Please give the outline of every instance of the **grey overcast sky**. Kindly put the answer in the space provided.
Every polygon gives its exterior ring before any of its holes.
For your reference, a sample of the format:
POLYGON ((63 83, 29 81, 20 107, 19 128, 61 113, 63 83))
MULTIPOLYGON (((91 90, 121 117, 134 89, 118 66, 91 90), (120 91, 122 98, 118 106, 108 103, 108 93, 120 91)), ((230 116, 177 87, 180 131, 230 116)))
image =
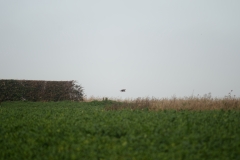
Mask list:
POLYGON ((38 0, 0 0, 0 79, 52 80, 76 80, 84 87, 86 96, 121 98, 152 97, 159 98, 183 97, 192 95, 194 89, 194 95, 203 95, 210 92, 213 97, 223 97, 233 90, 232 95, 240 96, 240 0, 100 0, 38 0), (126 89, 126 93, 121 93, 119 89, 126 89))

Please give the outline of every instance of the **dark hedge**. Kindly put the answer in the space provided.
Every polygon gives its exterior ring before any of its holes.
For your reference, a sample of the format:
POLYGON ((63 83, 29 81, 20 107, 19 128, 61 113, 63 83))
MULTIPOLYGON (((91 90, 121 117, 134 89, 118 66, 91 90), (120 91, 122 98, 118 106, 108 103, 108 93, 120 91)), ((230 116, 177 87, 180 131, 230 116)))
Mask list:
POLYGON ((0 101, 17 101, 21 100, 34 101, 60 101, 64 100, 81 101, 83 100, 83 87, 79 85, 78 85, 76 81, 48 81, 28 80, 0 80, 0 101))

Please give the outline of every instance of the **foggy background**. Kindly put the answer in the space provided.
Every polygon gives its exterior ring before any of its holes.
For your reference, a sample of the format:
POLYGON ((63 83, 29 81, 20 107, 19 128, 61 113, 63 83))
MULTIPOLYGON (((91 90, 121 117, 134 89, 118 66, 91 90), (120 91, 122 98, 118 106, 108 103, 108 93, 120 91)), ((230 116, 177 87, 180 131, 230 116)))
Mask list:
POLYGON ((0 79, 52 80, 77 80, 84 88, 86 96, 123 98, 152 97, 161 98, 174 96, 178 97, 203 95, 210 92, 213 97, 224 97, 233 89, 232 95, 240 96, 240 0, 199 0, 195 1, 189 0, 123 0, 119 1, 111 0, 72 0, 68 1, 46 0, 23 0, 19 1, 9 0, 0 0, 0 79), (120 89, 126 89, 126 93, 121 93, 120 89))

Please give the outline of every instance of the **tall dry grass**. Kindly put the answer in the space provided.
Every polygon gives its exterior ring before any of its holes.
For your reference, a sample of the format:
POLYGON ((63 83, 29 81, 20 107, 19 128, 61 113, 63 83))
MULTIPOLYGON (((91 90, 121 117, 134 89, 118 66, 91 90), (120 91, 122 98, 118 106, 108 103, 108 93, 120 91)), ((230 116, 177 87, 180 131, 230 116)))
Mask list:
POLYGON ((228 95, 223 98, 212 98, 211 93, 205 95, 201 97, 199 96, 195 97, 193 96, 181 98, 174 97, 170 98, 164 98, 160 99, 152 97, 152 98, 146 97, 148 98, 139 98, 131 100, 132 99, 124 100, 119 100, 117 101, 122 103, 115 103, 110 106, 106 106, 107 111, 108 110, 112 110, 131 109, 138 109, 159 110, 168 110, 166 109, 178 110, 223 110, 240 109, 240 98, 236 98, 235 96, 231 96, 231 91, 228 95))
POLYGON ((165 98, 161 99, 149 98, 137 98, 137 99, 130 102, 125 102, 113 104, 112 106, 107 106, 106 109, 109 110, 131 109, 140 109, 159 110, 164 110, 168 109, 179 110, 212 110, 221 109, 225 110, 236 109, 240 109, 240 98, 235 98, 231 99, 227 98, 220 99, 214 98, 216 99, 210 98, 212 99, 204 98, 189 97, 187 98, 169 98, 171 99, 165 98))
POLYGON ((116 98, 110 97, 111 98, 107 97, 103 97, 89 96, 90 97, 84 96, 83 99, 84 102, 99 101, 105 101, 109 100, 119 102, 124 102, 129 101, 129 102, 133 99, 129 100, 131 99, 127 100, 127 99, 124 100, 120 98, 116 98))
POLYGON ((84 101, 86 102, 97 101, 108 101, 110 100, 116 102, 111 105, 105 106, 106 110, 112 110, 133 109, 138 109, 159 110, 165 110, 169 109, 174 110, 221 110, 240 109, 240 97, 238 97, 232 96, 232 89, 228 94, 228 95, 223 98, 212 98, 211 93, 206 94, 202 96, 191 96, 182 98, 178 98, 174 96, 170 98, 153 98, 155 97, 150 98, 148 97, 144 98, 128 99, 112 98, 102 97, 104 98, 91 96, 89 97, 84 97, 84 101))

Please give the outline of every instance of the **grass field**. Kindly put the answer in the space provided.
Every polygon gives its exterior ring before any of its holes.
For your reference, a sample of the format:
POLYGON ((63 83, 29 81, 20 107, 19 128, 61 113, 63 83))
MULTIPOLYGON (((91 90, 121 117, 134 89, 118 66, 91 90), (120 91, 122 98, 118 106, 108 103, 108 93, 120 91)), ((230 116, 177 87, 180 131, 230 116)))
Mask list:
MULTIPOLYGON (((193 160, 200 159, 222 159, 227 160, 240 159, 240 119, 239 100, 226 102, 223 100, 218 102, 214 101, 211 103, 207 101, 203 104, 226 104, 230 106, 217 109, 195 109, 186 107, 194 104, 187 101, 179 101, 172 99, 175 103, 186 108, 175 108, 173 107, 156 109, 156 101, 149 101, 145 99, 130 102, 98 101, 86 102, 2 102, 0 109, 0 159, 58 159, 124 159, 189 159, 193 160), (128 108, 123 106, 129 106, 128 108)), ((165 99, 166 104, 174 104, 169 101, 165 99)), ((158 104, 164 104, 160 100, 158 104)), ((194 102, 199 103, 195 100, 194 102)))

